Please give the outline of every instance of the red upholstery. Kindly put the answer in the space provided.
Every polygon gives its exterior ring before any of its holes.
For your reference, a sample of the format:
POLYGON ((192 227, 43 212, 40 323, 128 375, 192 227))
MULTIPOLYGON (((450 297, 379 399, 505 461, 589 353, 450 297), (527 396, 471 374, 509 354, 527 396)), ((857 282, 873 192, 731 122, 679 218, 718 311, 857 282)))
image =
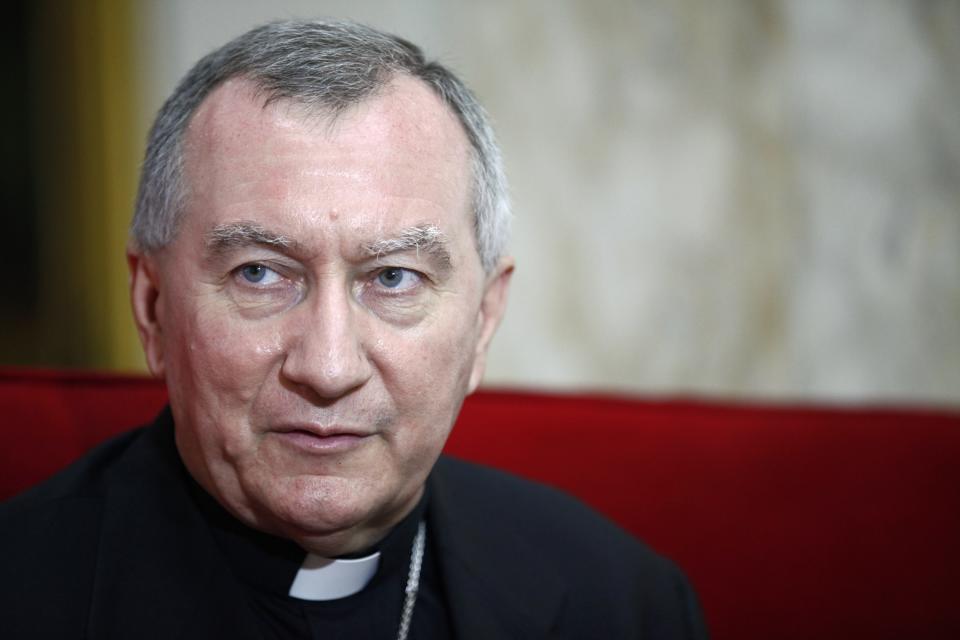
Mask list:
MULTIPOLYGON (((682 401, 657 402, 598 397, 486 391, 469 398, 448 445, 448 452, 539 479, 577 494, 677 561, 695 583, 715 639, 960 638, 960 413, 943 411, 778 407, 682 401)), ((140 378, 0 370, 0 413, 3 417, 4 448, 0 449, 0 497, 6 497, 40 480, 114 432, 150 419, 165 400, 160 384, 140 378)))

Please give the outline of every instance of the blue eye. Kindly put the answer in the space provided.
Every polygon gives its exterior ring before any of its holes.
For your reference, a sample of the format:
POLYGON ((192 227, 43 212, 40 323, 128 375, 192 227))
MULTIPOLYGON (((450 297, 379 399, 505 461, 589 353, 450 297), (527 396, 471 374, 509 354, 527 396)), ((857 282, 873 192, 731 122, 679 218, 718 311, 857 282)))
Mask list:
POLYGON ((420 278, 416 272, 403 268, 391 267, 380 271, 377 277, 377 281, 386 288, 393 289, 406 289, 414 286, 419 282, 420 278))
POLYGON ((268 284, 277 278, 278 274, 271 269, 261 264, 249 264, 240 268, 240 274, 245 281, 254 284, 268 284))
POLYGON ((266 274, 266 268, 262 265, 248 265, 242 268, 241 272, 245 279, 251 282, 258 283, 263 279, 266 274))

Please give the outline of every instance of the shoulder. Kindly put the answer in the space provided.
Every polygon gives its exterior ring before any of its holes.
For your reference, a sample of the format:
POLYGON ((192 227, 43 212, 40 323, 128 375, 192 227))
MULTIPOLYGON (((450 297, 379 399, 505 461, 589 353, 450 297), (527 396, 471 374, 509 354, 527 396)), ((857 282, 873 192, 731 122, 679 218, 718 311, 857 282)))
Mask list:
POLYGON ((4 567, 0 590, 0 624, 11 637, 37 637, 46 633, 78 635, 86 623, 86 604, 92 592, 105 502, 114 469, 140 435, 140 431, 133 431, 108 441, 48 480, 0 505, 0 564, 4 567))
POLYGON ((45 550, 51 547, 76 546, 79 533, 97 526, 104 500, 112 485, 124 480, 116 474, 128 452, 143 437, 144 429, 135 429, 106 441, 66 468, 40 484, 4 502, 0 507, 0 554, 11 555, 11 561, 17 562, 29 557, 33 548, 45 550))
MULTIPOLYGON (((576 635, 578 629, 589 636, 591 629, 608 628, 611 633, 632 635, 639 630, 648 638, 705 638, 702 619, 695 595, 682 571, 671 561, 578 499, 554 488, 494 469, 442 456, 435 469, 435 491, 442 494, 442 502, 456 512, 452 516, 481 533, 493 564, 497 555, 506 555, 511 558, 508 571, 550 572, 568 584, 568 605, 562 625, 576 635), (584 611, 593 611, 597 615, 584 615, 584 611)), ((453 524, 453 518, 443 518, 453 524)))
POLYGON ((62 503, 74 500, 87 501, 94 500, 102 496, 106 483, 115 464, 139 437, 144 429, 136 429, 115 437, 96 447, 74 463, 40 484, 14 497, 0 505, 0 522, 27 520, 46 510, 57 510, 62 503))
MULTIPOLYGON (((537 539, 548 546, 561 547, 576 544, 579 548, 593 540, 604 542, 597 551, 603 555, 625 554, 653 560, 656 555, 643 543, 578 499, 560 490, 495 469, 443 456, 436 466, 437 480, 458 504, 457 509, 472 508, 482 512, 482 517, 497 516, 494 521, 505 527, 522 532, 524 536, 537 539)), ((593 549, 595 545, 587 544, 586 549, 593 549)))

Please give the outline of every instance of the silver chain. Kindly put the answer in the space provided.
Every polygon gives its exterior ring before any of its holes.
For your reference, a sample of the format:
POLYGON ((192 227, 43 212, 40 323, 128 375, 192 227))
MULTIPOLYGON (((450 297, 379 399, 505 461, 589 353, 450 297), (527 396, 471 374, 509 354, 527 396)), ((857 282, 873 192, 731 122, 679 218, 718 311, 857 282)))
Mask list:
POLYGON ((420 521, 412 549, 408 578, 405 590, 405 599, 397 639, 406 640, 408 635, 414 608, 419 588, 419 583, 425 547, 425 522, 420 521))

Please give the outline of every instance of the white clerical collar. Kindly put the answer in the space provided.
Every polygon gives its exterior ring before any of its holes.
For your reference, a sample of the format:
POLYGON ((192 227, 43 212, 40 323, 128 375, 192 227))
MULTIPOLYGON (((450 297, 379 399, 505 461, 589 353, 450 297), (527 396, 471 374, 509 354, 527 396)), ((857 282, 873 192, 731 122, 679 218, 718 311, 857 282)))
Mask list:
POLYGON ((378 551, 366 557, 354 559, 331 559, 308 553, 289 590, 289 596, 306 600, 330 600, 347 597, 361 591, 375 575, 380 563, 380 552, 378 551))

